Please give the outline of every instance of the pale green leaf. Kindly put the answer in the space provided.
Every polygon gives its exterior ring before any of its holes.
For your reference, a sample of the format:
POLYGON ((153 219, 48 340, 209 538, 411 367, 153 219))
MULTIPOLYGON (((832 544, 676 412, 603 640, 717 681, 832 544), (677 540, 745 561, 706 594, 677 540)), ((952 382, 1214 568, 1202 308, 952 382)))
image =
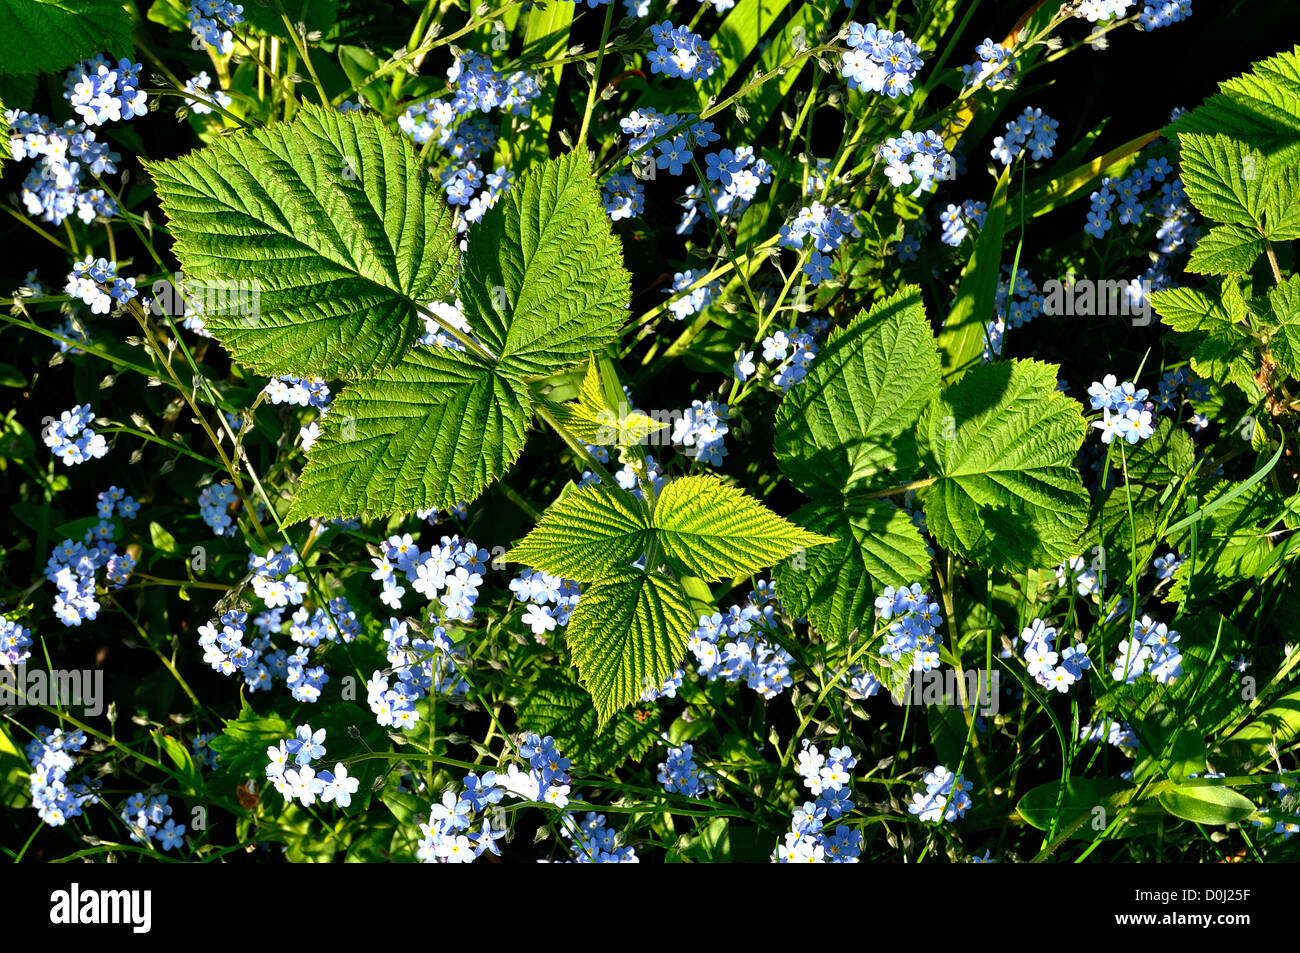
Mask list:
POLYGON ((572 614, 565 637, 583 684, 592 695, 602 726, 620 708, 635 702, 649 689, 657 689, 673 674, 685 654, 689 636, 697 624, 679 584, 666 576, 630 570, 617 573, 583 588, 579 603, 572 614))
POLYGON ((793 513, 794 520, 816 532, 835 537, 835 541, 780 563, 774 576, 783 605, 796 617, 806 617, 825 638, 843 642, 856 628, 870 634, 874 621, 874 595, 886 586, 906 586, 929 578, 930 551, 908 513, 885 499, 858 499, 841 508, 814 502, 793 513))
POLYGON ((679 478, 668 483, 660 493, 654 512, 654 523, 664 554, 690 574, 707 581, 748 575, 773 564, 797 551, 834 541, 829 537, 809 532, 777 515, 738 488, 726 485, 714 476, 700 475, 679 478))
POLYGON ((483 343, 509 366, 524 374, 540 374, 577 363, 615 338, 627 317, 630 281, 584 149, 547 162, 521 173, 506 194, 471 230, 459 291, 483 343))
POLYGON ((1269 339, 1270 352, 1282 371, 1292 377, 1300 377, 1300 275, 1293 275, 1280 285, 1269 291, 1268 298, 1276 326, 1269 339))
POLYGON ((566 579, 589 582, 631 567, 632 563, 645 553, 651 534, 645 508, 628 493, 616 487, 591 484, 584 487, 570 487, 549 507, 541 520, 525 539, 507 553, 505 558, 566 579))
POLYGON ((114 59, 132 53, 132 22, 125 3, 120 0, 0 0, 0 35, 6 38, 10 48, 0 60, 0 74, 35 74, 55 71, 102 52, 114 59))
POLYGON ((909 285, 853 320, 845 329, 832 334, 817 356, 805 380, 784 398, 776 416, 775 451, 780 467, 793 484, 809 496, 873 488, 884 481, 903 482, 901 475, 916 466, 911 429, 922 409, 939 390, 939 358, 918 289, 909 285))
POLYGON ((1256 230, 1239 225, 1221 225, 1213 228, 1202 237, 1194 249, 1186 267, 1188 272, 1215 275, 1248 273, 1263 250, 1263 240, 1256 230))
POLYGON ((1226 136, 1187 133, 1179 137, 1182 151, 1181 172, 1188 198, 1206 216, 1219 222, 1259 227, 1262 223, 1264 181, 1269 169, 1261 156, 1244 143, 1226 136))
POLYGON ((1160 794, 1157 799, 1162 807, 1176 817, 1199 824, 1216 825, 1226 825, 1244 821, 1255 813, 1256 808, 1253 802, 1232 788, 1206 785, 1188 784, 1160 794))
POLYGON ((526 386, 498 368, 488 368, 463 352, 445 348, 419 348, 373 378, 345 387, 324 419, 321 436, 312 450, 287 518, 292 522, 310 517, 370 517, 436 507, 444 509, 475 498, 491 481, 501 476, 522 451, 530 419, 530 400, 526 386))
POLYGON ((303 106, 294 121, 240 132, 177 160, 144 163, 155 181, 187 282, 257 292, 256 298, 204 316, 207 326, 240 362, 262 373, 348 378, 366 377, 394 363, 425 328, 418 308, 448 295, 456 275, 458 252, 451 213, 440 188, 422 169, 409 142, 390 132, 376 116, 303 106))
POLYGON ((1058 391, 1056 366, 1027 360, 981 365, 948 388, 923 414, 918 424, 918 440, 923 458, 937 482, 923 491, 927 525, 937 544, 983 566, 1016 571, 1054 565, 1076 553, 1077 540, 1085 528, 1089 497, 1073 464, 1087 428, 1078 403, 1058 391))

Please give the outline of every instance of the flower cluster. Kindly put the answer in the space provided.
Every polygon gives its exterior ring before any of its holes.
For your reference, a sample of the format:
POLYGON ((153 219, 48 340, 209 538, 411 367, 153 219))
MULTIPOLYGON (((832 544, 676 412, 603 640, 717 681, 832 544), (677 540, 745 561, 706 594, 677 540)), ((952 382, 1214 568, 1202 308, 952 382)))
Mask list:
POLYGON ((132 840, 137 843, 147 843, 157 839, 162 850, 166 851, 183 844, 186 829, 183 823, 178 825, 172 816, 173 810, 166 794, 150 795, 144 792, 137 792, 126 799, 120 811, 119 815, 128 828, 132 840))
POLYGON ((271 379, 265 388, 268 400, 273 404, 291 404, 303 407, 310 406, 323 410, 328 408, 330 401, 330 391, 328 385, 323 379, 314 377, 300 378, 287 375, 283 375, 271 379))
POLYGON ((1264 827, 1267 822, 1272 822, 1274 826, 1271 831, 1265 832, 1281 836, 1284 841, 1300 832, 1300 810, 1297 810, 1297 788, 1282 781, 1271 782, 1270 790, 1276 797, 1278 805, 1274 808, 1265 807, 1260 809, 1260 817, 1252 819, 1252 824, 1257 828, 1264 827))
POLYGON ((568 773, 570 761, 559 753, 551 736, 540 737, 535 733, 529 733, 520 747, 519 754, 529 762, 529 771, 521 771, 517 764, 511 764, 505 775, 498 775, 497 782, 506 792, 517 798, 551 805, 562 808, 566 807, 569 801, 571 777, 568 773))
POLYGON ((1105 574, 1097 568, 1090 567, 1082 556, 1074 556, 1065 561, 1056 568, 1057 586, 1062 588, 1073 583, 1079 596, 1086 597, 1093 595, 1100 595, 1106 584, 1105 574))
MULTIPOLYGON (((816 335, 823 325, 823 321, 813 321, 806 331, 796 328, 775 331, 762 341, 762 360, 774 365, 773 380, 784 392, 805 378, 818 351, 816 335)), ((745 381, 758 370, 753 363, 753 352, 743 352, 734 367, 738 380, 745 381)))
POLYGON ((447 70, 449 98, 434 98, 408 108, 398 121, 399 128, 421 145, 432 139, 455 159, 475 159, 493 147, 496 135, 489 125, 472 122, 461 124, 460 120, 476 113, 485 114, 495 110, 526 116, 531 110, 531 103, 541 92, 536 76, 522 70, 506 75, 494 69, 488 56, 464 50, 447 70))
POLYGON ((728 452, 724 444, 725 435, 729 432, 727 406, 711 400, 705 401, 693 400, 691 407, 684 410, 681 416, 675 421, 672 437, 672 442, 687 448, 686 453, 698 461, 720 468, 728 452))
POLYGON ((432 604, 427 617, 429 622, 471 620, 483 580, 482 572, 492 555, 469 540, 461 541, 459 536, 444 537, 427 551, 422 551, 409 534, 391 536, 382 543, 380 557, 371 558, 376 570, 370 576, 383 586, 382 602, 395 610, 401 609, 401 598, 407 591, 403 581, 432 604))
POLYGON ((1127 723, 1109 720, 1098 726, 1086 725, 1082 726, 1080 730, 1080 740, 1096 742, 1103 740, 1122 751, 1129 753, 1136 751, 1138 742, 1136 734, 1127 723))
POLYGON ((242 5, 235 4, 229 0, 191 0, 187 13, 187 21, 194 36, 222 54, 229 54, 233 47, 233 34, 229 28, 244 21, 242 5))
POLYGON ((678 296, 668 302, 668 309, 677 321, 700 312, 720 296, 722 288, 720 281, 705 282, 693 287, 706 272, 689 269, 682 272, 675 273, 671 287, 662 291, 666 294, 678 296))
POLYGON ((94 314, 108 314, 114 303, 123 304, 137 296, 135 278, 117 278, 117 264, 104 259, 87 256, 84 260, 76 263, 66 282, 65 293, 86 303, 94 314), (110 286, 106 292, 100 288, 101 284, 110 286))
POLYGON ((101 188, 83 189, 83 172, 98 175, 116 173, 119 154, 110 150, 107 144, 96 141, 96 134, 82 124, 70 120, 61 127, 55 126, 46 116, 10 109, 4 114, 11 131, 10 147, 15 162, 27 158, 40 159, 22 182, 22 200, 29 214, 40 216, 46 221, 60 226, 66 217, 74 213, 87 225, 97 217, 111 218, 119 211, 116 202, 101 188))
POLYGON ((15 621, 4 617, 0 617, 0 665, 11 668, 21 663, 31 656, 30 648, 32 640, 30 631, 15 621))
POLYGON ((693 747, 690 743, 684 743, 679 747, 669 749, 666 760, 658 765, 658 781, 668 793, 675 793, 692 798, 699 798, 716 787, 716 781, 710 774, 701 770, 694 760, 693 747))
POLYGON ((467 231, 469 225, 478 222, 488 210, 494 206, 510 187, 513 174, 502 165, 485 176, 474 161, 467 161, 462 168, 449 167, 441 176, 441 183, 450 205, 463 207, 457 223, 457 230, 461 232, 467 231))
POLYGON ((628 148, 630 154, 645 149, 653 142, 659 154, 652 158, 650 154, 643 155, 640 165, 646 176, 653 177, 654 170, 666 170, 673 175, 679 175, 692 161, 694 148, 707 146, 720 139, 712 122, 698 120, 693 114, 683 117, 674 113, 660 114, 652 106, 634 111, 620 120, 620 129, 629 137, 628 148))
POLYGON ((644 210, 644 188, 632 174, 614 174, 604 183, 602 193, 603 203, 607 213, 612 221, 640 216, 644 210))
POLYGON ((471 831, 475 813, 486 812, 489 806, 500 803, 505 791, 497 786, 495 772, 488 771, 481 778, 473 771, 464 778, 463 791, 459 793, 449 789, 444 792, 441 801, 431 805, 428 823, 420 823, 421 838, 417 852, 418 859, 426 863, 470 863, 485 851, 499 856, 500 852, 496 842, 505 835, 506 829, 492 830, 490 817, 483 813, 478 832, 471 831))
POLYGON ((233 483, 229 480, 207 486, 200 493, 198 500, 201 515, 205 523, 219 536, 233 536, 237 530, 228 511, 229 505, 235 501, 237 497, 233 483))
POLYGON ((987 38, 976 48, 977 62, 962 67, 965 86, 973 88, 985 85, 993 88, 1013 82, 1017 71, 1016 63, 1011 49, 994 42, 991 38, 987 38))
POLYGON ((666 19, 663 23, 651 26, 651 38, 656 48, 648 54, 652 74, 663 73, 668 76, 697 81, 710 77, 720 64, 720 59, 712 50, 703 37, 693 33, 685 26, 676 26, 666 19))
POLYGON ((1065 647, 1058 655, 1054 644, 1057 637, 1057 629, 1046 625, 1041 619, 1036 619, 1022 631, 1021 639, 1026 643, 1022 651, 1028 672, 1044 688, 1066 693, 1075 682, 1083 678, 1083 671, 1092 668, 1086 644, 1082 643, 1065 647))
POLYGON ((776 850, 777 860, 782 863, 857 863, 862 848, 862 833, 838 823, 831 834, 825 830, 826 824, 840 820, 855 807, 851 797, 852 770, 858 762, 847 747, 832 747, 825 756, 805 738, 802 742, 796 770, 805 786, 817 800, 804 803, 802 807, 794 812, 792 827, 776 850))
POLYGON ((921 821, 939 823, 945 821, 951 823, 963 817, 972 803, 968 793, 973 786, 959 774, 955 775, 943 765, 937 765, 933 771, 927 773, 922 781, 926 790, 913 793, 909 812, 918 816, 921 821))
POLYGON ((206 71, 200 71, 197 75, 186 82, 184 92, 192 97, 189 107, 192 112, 199 115, 212 113, 213 109, 209 101, 215 102, 218 106, 224 109, 231 105, 233 99, 219 87, 213 91, 211 87, 212 79, 206 71))
POLYGON ((920 133, 905 131, 900 136, 888 139, 880 148, 880 157, 885 162, 884 174, 892 186, 897 187, 917 183, 913 195, 929 189, 936 180, 949 180, 956 177, 956 161, 947 150, 941 135, 935 131, 920 133))
POLYGON ((987 203, 967 200, 960 205, 948 204, 945 210, 940 213, 939 217, 942 229, 941 243, 957 248, 969 233, 969 227, 982 228, 987 212, 987 203))
POLYGON ((923 64, 920 48, 900 31, 891 32, 874 24, 865 25, 850 21, 846 41, 849 50, 841 56, 839 71, 850 89, 884 94, 894 99, 913 92, 913 81, 923 64))
POLYGON ((1043 115, 1041 109, 1026 107, 1021 115, 1007 123, 1005 135, 995 137, 991 156, 1006 165, 1010 165, 1013 160, 1027 150, 1035 161, 1051 157, 1057 138, 1058 121, 1043 115))
POLYGON ((1113 226, 1112 215, 1123 225, 1131 225, 1140 221, 1147 210, 1139 198, 1153 185, 1163 185, 1162 196, 1167 198, 1173 195, 1175 188, 1181 188, 1181 181, 1176 178, 1169 162, 1165 157, 1149 158, 1144 168, 1136 169, 1119 180, 1108 176, 1103 178, 1101 187, 1090 194, 1090 205, 1084 232, 1096 238, 1101 238, 1113 226))
POLYGON ((803 269, 814 287, 830 275, 830 267, 833 254, 847 238, 860 238, 862 233, 855 223, 851 212, 838 206, 828 207, 819 202, 814 202, 809 206, 802 208, 793 221, 781 227, 778 242, 784 248, 803 249, 805 237, 811 240, 812 249, 803 269))
POLYGON ((66 77, 64 97, 70 101, 74 110, 86 124, 93 126, 109 121, 127 120, 147 113, 147 94, 138 88, 141 64, 122 58, 114 68, 101 53, 94 60, 84 61, 70 71, 66 77))
POLYGON ((1180 638, 1178 633, 1144 615, 1140 620, 1134 622, 1130 638, 1120 642, 1112 674, 1113 680, 1133 684, 1144 672, 1150 674, 1159 684, 1168 684, 1182 675, 1182 655, 1177 645, 1180 638))
POLYGON ((339 761, 333 770, 316 771, 312 763, 325 756, 326 729, 313 730, 308 723, 297 727, 295 738, 281 740, 278 744, 267 748, 266 779, 288 801, 297 799, 305 808, 315 804, 318 799, 323 803, 333 802, 340 807, 347 807, 359 789, 360 780, 349 776, 346 767, 339 761), (294 767, 289 767, 291 756, 294 767))
POLYGON ((93 458, 102 458, 108 453, 108 447, 104 438, 89 427, 95 416, 88 403, 63 412, 57 420, 51 419, 43 431, 43 441, 66 466, 76 465, 93 458))
POLYGON ((70 818, 80 816, 86 803, 98 803, 98 796, 94 793, 99 783, 83 776, 82 781, 69 783, 69 773, 75 765, 74 755, 86 744, 86 736, 80 729, 67 734, 61 729, 50 729, 39 725, 34 732, 35 738, 24 748, 28 759, 33 766, 29 781, 29 789, 33 805, 42 821, 50 826, 61 826, 70 818))
POLYGON ((676 230, 678 234, 690 233, 701 216, 700 203, 706 200, 710 218, 729 215, 735 218, 741 215, 756 197, 758 188, 772 182, 773 168, 768 162, 756 156, 752 147, 738 146, 735 150, 725 149, 705 155, 707 187, 696 184, 687 189, 682 201, 684 214, 676 230))
POLYGON ((1076 10, 1076 16, 1091 22, 1096 22, 1124 16, 1137 0, 1081 0, 1076 10))
POLYGON ((436 626, 427 635, 412 631, 409 622, 391 617, 383 632, 387 650, 388 671, 375 670, 367 684, 367 701, 380 726, 407 729, 414 728, 420 719, 416 705, 431 692, 455 696, 467 693, 470 685, 461 673, 466 663, 464 650, 453 642, 443 626, 436 626))
POLYGON ((1101 439, 1103 444, 1109 444, 1117 435, 1122 437, 1130 444, 1136 444, 1139 440, 1149 438, 1154 433, 1147 389, 1137 389, 1133 382, 1119 383, 1115 375, 1107 375, 1099 382, 1094 381, 1088 390, 1093 410, 1103 410, 1103 420, 1093 422, 1092 426, 1102 430, 1101 439))
POLYGON ((220 761, 219 755, 209 745, 217 736, 215 732, 207 732, 195 735, 191 740, 191 749, 198 764, 207 769, 216 769, 220 761))
POLYGON ((930 671, 940 665, 938 650, 943 641, 938 629, 942 621, 938 604, 933 602, 919 582, 909 587, 886 587, 881 595, 875 599, 874 604, 880 618, 889 622, 889 632, 879 650, 882 656, 898 664, 907 656, 911 670, 930 671))
POLYGON ((640 863, 632 846, 617 846, 617 833, 608 826, 604 815, 589 811, 580 824, 572 814, 565 814, 561 821, 561 835, 572 842, 572 851, 575 863, 640 863))
POLYGON ((525 570, 516 578, 511 580, 509 587, 517 600, 527 605, 522 620, 529 627, 535 636, 543 637, 557 627, 562 628, 567 625, 570 617, 580 598, 580 588, 578 583, 533 570, 525 570))
POLYGON ((1153 30, 1174 24, 1183 21, 1192 15, 1192 0, 1161 0, 1161 2, 1147 3, 1139 16, 1139 23, 1144 30, 1153 30))
POLYGON ((712 681, 721 679, 729 683, 742 681, 766 700, 775 697, 793 684, 790 668, 794 660, 783 648, 763 636, 764 631, 771 633, 775 631, 775 587, 761 580, 756 590, 743 605, 732 605, 727 612, 703 616, 687 643, 697 661, 699 673, 712 681))
POLYGON ((135 565, 135 559, 128 553, 119 554, 113 541, 117 527, 109 521, 115 510, 124 519, 134 518, 138 512, 138 504, 119 487, 113 486, 99 494, 98 510, 99 524, 85 532, 81 544, 67 538, 54 549, 45 567, 45 577, 58 588, 53 607, 56 615, 66 626, 78 626, 83 619, 95 620, 100 606, 96 596, 96 574, 99 569, 105 569, 107 585, 117 589, 125 584, 135 565))

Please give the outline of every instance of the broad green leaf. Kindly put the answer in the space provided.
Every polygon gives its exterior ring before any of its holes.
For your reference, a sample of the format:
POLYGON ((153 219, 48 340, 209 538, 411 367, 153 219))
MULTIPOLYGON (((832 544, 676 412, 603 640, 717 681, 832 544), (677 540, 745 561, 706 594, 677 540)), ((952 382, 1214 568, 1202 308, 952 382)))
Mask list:
POLYGON ((629 570, 611 575, 585 587, 567 628, 566 639, 582 682, 593 698, 602 726, 619 709, 638 700, 647 689, 658 689, 674 672, 684 656, 688 639, 697 624, 678 582, 662 575, 629 570))
POLYGON ((584 487, 568 487, 563 495, 549 507, 541 520, 525 539, 507 553, 505 558, 560 577, 581 582, 590 582, 630 568, 632 563, 645 553, 651 534, 645 508, 628 493, 616 487, 591 484, 584 487))
POLYGON ((1271 354, 1285 374, 1293 378, 1300 377, 1300 275, 1293 275, 1280 285, 1269 291, 1268 298, 1276 326, 1272 332, 1268 343, 1271 354))
POLYGON ((468 250, 458 291, 484 344, 511 368, 528 375, 542 374, 575 364, 613 340, 626 319, 630 281, 584 149, 544 163, 521 174, 503 198, 470 230, 468 250))
MULTIPOLYGON (((1092 840, 1098 838, 1130 800, 1135 790, 1132 784, 1115 779, 1106 778, 1094 779, 1071 778, 1062 786, 1058 781, 1052 781, 1031 789, 1018 802, 1016 810, 1029 825, 1041 830, 1048 830, 1055 819, 1057 833, 1069 832, 1073 839, 1092 840)), ((1133 815, 1130 811, 1128 823, 1122 822, 1117 833, 1122 837, 1133 824, 1133 815)))
POLYGON ((654 512, 654 526, 665 555, 688 573, 707 581, 748 575, 769 566, 799 550, 832 542, 832 538, 807 531, 777 515, 738 488, 726 485, 714 476, 701 475, 683 477, 669 482, 660 493, 654 512))
POLYGON ((526 385, 501 369, 480 364, 468 354, 448 348, 416 348, 393 367, 346 387, 334 402, 312 449, 287 517, 292 522, 312 517, 372 517, 434 507, 445 509, 475 498, 489 483, 503 475, 523 449, 530 420, 530 400, 526 385))
POLYGON ((0 58, 0 74, 36 74, 56 71, 101 52, 108 53, 112 59, 132 53, 132 19, 122 0, 0 0, 0 35, 9 39, 10 47, 6 55, 0 58))
POLYGON ((843 642, 856 628, 869 633, 873 627, 874 594, 886 585, 901 586, 929 579, 930 553, 920 533, 906 512, 885 499, 857 499, 841 507, 820 503, 810 504, 793 513, 793 520, 815 532, 835 537, 835 541, 780 563, 775 574, 777 589, 786 608, 796 617, 805 617, 827 638, 843 642))
POLYGON ((1199 377, 1215 380, 1230 380, 1250 396, 1258 391, 1258 385, 1253 383, 1254 367, 1254 340, 1244 326, 1234 319, 1220 299, 1190 288, 1174 288, 1152 292, 1151 303, 1164 322, 1176 331, 1188 335, 1187 345, 1191 352, 1192 369, 1199 377))
POLYGON ((589 695, 565 672, 553 666, 541 671, 529 690, 521 697, 518 708, 519 729, 553 736, 559 749, 574 762, 589 770, 612 772, 629 760, 637 760, 659 744, 658 714, 651 713, 645 722, 640 721, 642 714, 620 714, 600 728, 597 712, 589 695))
POLYGON ((917 426, 922 457, 937 482, 922 491, 928 528, 939 545, 984 566, 1017 571, 1054 565, 1077 552, 1077 540, 1085 528, 1089 497, 1073 464, 1087 428, 1078 404, 1057 390, 1057 367, 1027 359, 978 366, 949 388, 924 412, 917 426))
POLYGON ((1222 83, 1218 94, 1210 98, 1204 105, 1185 114, 1163 131, 1166 136, 1187 132, 1227 135, 1240 140, 1259 150, 1267 160, 1280 166, 1300 159, 1300 46, 1253 65, 1250 72, 1222 83))
POLYGON ((1256 230, 1240 225, 1221 225, 1213 228, 1202 237, 1194 249, 1186 267, 1189 272, 1215 275, 1248 273, 1263 250, 1263 240, 1256 230))
POLYGON ((1218 222, 1259 227, 1262 223, 1263 187, 1268 168, 1261 156, 1244 143, 1222 135, 1207 135, 1187 133, 1179 137, 1181 148, 1181 173, 1189 200, 1206 216, 1218 222))
POLYGON ((1300 688, 1295 688, 1273 701, 1253 716, 1249 723, 1221 745, 1225 753, 1243 770, 1255 770, 1271 761, 1270 747, 1275 745, 1279 751, 1287 748, 1300 734, 1300 688))
POLYGON ((1300 238, 1300 168, 1294 165, 1288 165, 1278 174, 1271 177, 1266 189, 1263 205, 1264 235, 1271 242, 1283 242, 1300 238))
POLYGON ((1190 784, 1157 795, 1160 805, 1171 814, 1178 818, 1200 824, 1221 825, 1237 823, 1248 818, 1256 812, 1255 803, 1231 788, 1218 786, 1190 784))
POLYGON ((818 355, 805 380, 784 398, 776 415, 775 451, 780 467, 793 484, 809 496, 875 488, 891 475, 893 483, 917 464, 911 430, 923 407, 936 395, 939 385, 939 357, 918 289, 909 285, 857 317, 845 328, 832 334, 818 355))
POLYGON ((226 720, 224 730, 209 742, 209 748, 219 756, 218 770, 239 781, 250 775, 262 780, 265 773, 267 748, 278 744, 280 740, 293 737, 293 729, 283 717, 275 712, 260 716, 245 700, 237 718, 226 720))
POLYGON ((1133 446, 1124 445, 1122 458, 1118 452, 1112 456, 1112 467, 1116 469, 1123 467, 1129 479, 1141 483, 1162 486, 1178 479, 1190 472, 1195 462, 1195 447, 1191 438, 1186 432, 1176 427, 1169 418, 1162 418, 1151 437, 1133 446))
POLYGON ((307 375, 348 379, 369 376, 395 363, 425 328, 419 308, 450 293, 456 274, 458 253, 451 212, 440 189, 421 167, 410 143, 389 131, 377 117, 303 105, 294 121, 237 133, 178 160, 144 163, 155 181, 187 282, 240 292, 240 305, 205 315, 207 326, 237 360, 261 373, 307 375))

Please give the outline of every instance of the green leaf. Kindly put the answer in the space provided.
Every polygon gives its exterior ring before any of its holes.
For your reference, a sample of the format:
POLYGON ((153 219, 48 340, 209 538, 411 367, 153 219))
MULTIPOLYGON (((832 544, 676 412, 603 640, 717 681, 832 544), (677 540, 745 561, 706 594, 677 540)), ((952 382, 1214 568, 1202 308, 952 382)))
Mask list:
POLYGON ((805 380, 782 399, 776 418, 775 451, 779 466, 792 483, 809 496, 858 489, 874 489, 888 474, 898 481, 898 471, 916 466, 911 430, 923 407, 936 395, 939 385, 939 356, 917 287, 908 286, 856 317, 845 329, 833 333, 820 351, 805 380))
POLYGON ((1210 98, 1204 105, 1185 114, 1163 131, 1166 136, 1187 132, 1227 135, 1240 140, 1259 150, 1270 162, 1281 166, 1300 158, 1300 46, 1253 65, 1252 71, 1220 84, 1220 93, 1210 98))
POLYGON ((262 373, 363 378, 395 363, 425 327, 418 308, 449 294, 456 276, 458 254, 451 213, 440 188, 422 169, 409 142, 391 133, 378 117, 304 105, 293 121, 237 133, 178 160, 143 163, 154 179, 175 240, 174 249, 190 285, 241 290, 240 305, 205 313, 206 325, 240 362, 262 373))
POLYGON ((714 476, 701 475, 683 477, 669 482, 660 493, 654 512, 654 526, 665 555, 688 573, 707 581, 748 575, 773 564, 797 551, 835 541, 830 537, 809 532, 777 515, 739 489, 725 484, 714 476))
POLYGON ((929 578, 930 551, 908 514, 886 499, 860 499, 841 507, 820 503, 809 504, 793 514, 793 520, 815 532, 835 537, 835 541, 780 564, 774 577, 784 606, 796 617, 806 617, 826 639, 845 641, 856 628, 870 633, 874 620, 873 609, 874 593, 887 585, 907 585, 929 578))
POLYGON ((978 366, 949 388, 924 412, 918 424, 918 441, 924 462, 937 481, 922 492, 929 530, 939 545, 984 566, 1016 571, 1054 565, 1077 552, 1077 542, 1085 527, 1089 498, 1073 462, 1087 429, 1079 404, 1058 391, 1056 366, 1025 360, 978 366))
POLYGON ((518 704, 519 729, 553 736, 559 748, 574 762, 590 770, 613 772, 629 760, 639 760, 659 743, 658 716, 652 713, 645 724, 629 715, 620 714, 602 727, 590 696, 563 671, 550 666, 542 671, 518 704))
POLYGON ((1191 438, 1187 433, 1176 427, 1170 419, 1162 418, 1152 436, 1135 446, 1123 448, 1124 455, 1115 454, 1112 460, 1112 468, 1119 469, 1124 463, 1129 480, 1152 485, 1162 486, 1179 479, 1190 472, 1195 462, 1195 447, 1191 438))
POLYGON ((521 174, 503 198, 471 230, 459 291, 482 342, 510 367, 526 375, 544 374, 577 363, 615 339, 627 316, 630 279, 622 264, 621 248, 614 236, 584 149, 543 163, 521 174))
POLYGON ((113 60, 132 51, 132 18, 121 0, 0 0, 0 35, 21 43, 0 60, 0 74, 36 74, 56 71, 100 52, 108 52, 113 60))
POLYGON ((1254 803, 1232 788, 1206 785, 1187 785, 1157 795, 1160 805, 1176 817, 1199 824, 1222 825, 1237 823, 1250 817, 1257 811, 1254 803))
POLYGON ((1221 745, 1225 753, 1243 770, 1255 770, 1271 761, 1270 747, 1282 751, 1300 736, 1300 688, 1294 688, 1267 705, 1263 710, 1256 713, 1249 722, 1221 745))
POLYGON ((614 408, 609 407, 598 369, 598 361, 593 357, 584 376, 577 401, 553 405, 551 410, 559 420, 577 439, 594 446, 635 446, 650 435, 666 427, 667 423, 639 413, 630 412, 625 402, 614 408))
POLYGON ((506 553, 505 558, 560 577, 581 582, 591 582, 614 573, 630 569, 631 563, 644 554, 652 534, 644 507, 628 493, 618 488, 595 484, 575 488, 570 484, 560 498, 548 508, 542 519, 521 543, 506 553))
POLYGON ((1219 222, 1259 227, 1262 223, 1263 186, 1267 168, 1262 157, 1247 144, 1223 135, 1188 134, 1179 137, 1182 153, 1181 172, 1189 200, 1206 216, 1219 222))
POLYGON ((1263 251, 1263 240, 1256 230, 1239 225, 1221 225, 1213 228, 1202 237, 1194 249, 1185 270, 1193 273, 1218 275, 1227 274, 1247 274, 1263 251))
POLYGON ((1130 783, 1108 778, 1094 779, 1070 778, 1063 787, 1058 781, 1052 781, 1034 788, 1025 794, 1018 803, 1016 810, 1029 825, 1041 830, 1049 830, 1055 818, 1057 832, 1073 829, 1071 837, 1090 840, 1097 838, 1130 799, 1135 789, 1130 783))
POLYGON ((161 552, 171 554, 176 553, 178 548, 174 536, 156 521, 151 521, 149 528, 151 541, 154 547, 161 552))
POLYGON ((238 781, 250 775, 261 779, 265 772, 267 748, 278 744, 281 739, 293 738, 293 729, 283 717, 273 712, 260 716, 245 700, 237 719, 226 720, 224 730, 209 742, 209 748, 219 756, 219 769, 238 781))
POLYGON ((1280 368, 1290 377, 1300 377, 1300 275, 1294 275, 1268 292, 1268 299, 1276 326, 1269 339, 1270 352, 1280 368))
POLYGON ((445 509, 475 498, 489 483, 503 475, 523 449, 530 420, 530 399, 525 384, 499 368, 483 366, 466 353, 447 348, 416 348, 393 367, 344 389, 331 407, 317 444, 313 447, 287 518, 292 522, 312 517, 371 517, 434 507, 445 509))
POLYGON ((1175 288, 1152 292, 1151 303, 1166 325, 1187 336, 1186 346, 1190 349, 1192 369, 1199 377, 1215 380, 1230 380, 1250 395, 1259 388, 1253 382, 1254 340, 1244 326, 1238 323, 1219 299, 1190 288, 1175 288))
POLYGON ((566 638, 582 682, 591 695, 603 726, 618 709, 637 701, 647 689, 658 689, 673 674, 685 653, 688 639, 697 622, 678 583, 661 574, 625 570, 584 587, 567 629, 566 638))
POLYGON ((1012 166, 1006 166, 1000 175, 971 257, 962 276, 954 304, 938 336, 938 346, 942 355, 944 380, 954 380, 979 363, 987 336, 987 323, 993 313, 999 278, 1003 242, 1007 226, 1007 198, 1012 166))

